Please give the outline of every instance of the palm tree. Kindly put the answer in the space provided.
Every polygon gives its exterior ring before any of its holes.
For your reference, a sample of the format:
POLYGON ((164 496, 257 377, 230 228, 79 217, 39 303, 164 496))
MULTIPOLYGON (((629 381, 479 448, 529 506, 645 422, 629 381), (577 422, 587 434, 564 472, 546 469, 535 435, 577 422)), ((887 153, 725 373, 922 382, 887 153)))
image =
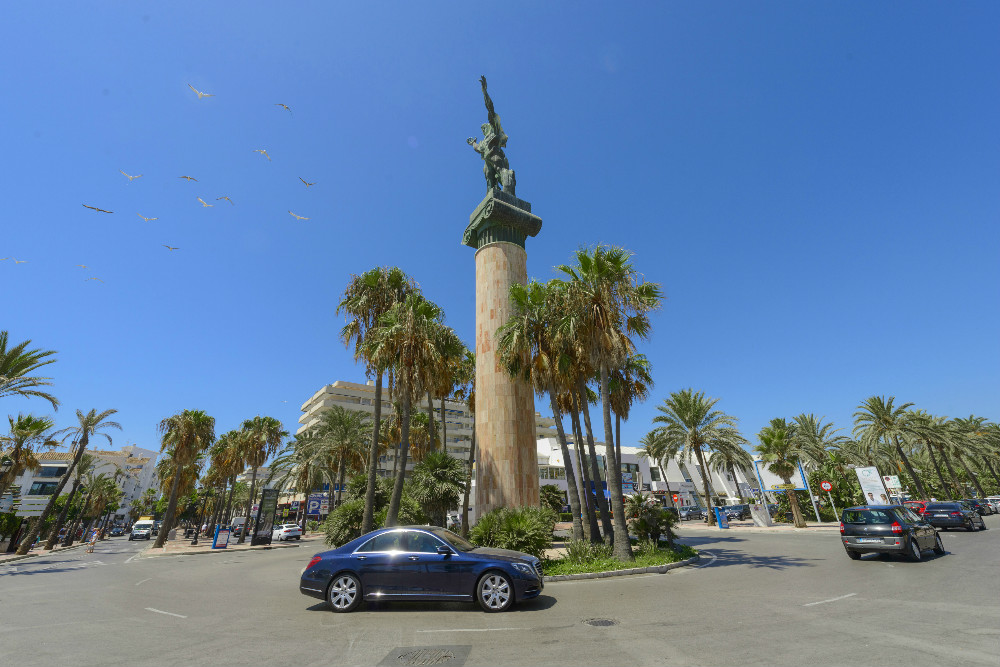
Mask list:
POLYGON ((99 431, 108 428, 115 428, 121 430, 121 425, 115 422, 106 419, 116 413, 116 409, 109 409, 99 413, 92 409, 87 413, 77 410, 78 425, 61 430, 57 433, 66 433, 67 437, 72 436, 76 447, 76 452, 71 464, 61 479, 41 516, 36 520, 23 539, 17 551, 17 555, 25 555, 37 537, 42 526, 48 519, 54 507, 56 501, 83 455, 92 435, 100 435, 106 438, 110 445, 111 441, 110 436, 99 431))
POLYGON ((835 429, 831 422, 824 422, 825 417, 817 417, 813 414, 802 413, 793 419, 805 460, 817 466, 822 465, 829 455, 829 451, 847 440, 846 436, 834 435, 841 429, 835 429))
POLYGON ((970 415, 970 418, 956 418, 951 421, 956 436, 953 441, 952 449, 956 458, 975 488, 980 498, 987 496, 978 478, 978 477, 965 460, 965 456, 973 457, 979 450, 987 433, 986 418, 970 415))
POLYGON ((950 440, 950 430, 944 417, 936 417, 922 410, 913 410, 908 413, 907 420, 910 428, 907 435, 913 439, 915 443, 922 444, 934 469, 941 486, 942 495, 946 495, 952 499, 956 498, 956 490, 953 485, 955 480, 953 475, 950 483, 945 480, 938 457, 947 460, 944 449, 950 440))
POLYGON ((365 353, 367 340, 382 318, 395 304, 404 301, 408 295, 421 293, 415 282, 397 267, 378 267, 359 276, 353 275, 338 305, 337 314, 343 311, 350 319, 341 332, 341 338, 348 348, 353 341, 355 352, 355 359, 364 361, 369 377, 375 375, 374 418, 372 432, 372 443, 369 451, 367 471, 368 477, 361 531, 363 535, 372 530, 375 499, 381 418, 383 377, 386 366, 378 366, 373 359, 365 353))
POLYGON ((580 250, 576 252, 577 266, 558 266, 570 279, 575 288, 575 299, 583 306, 562 325, 578 334, 594 368, 599 371, 599 384, 608 457, 612 462, 607 475, 613 511, 615 533, 622 538, 614 540, 614 554, 623 561, 632 560, 624 509, 620 462, 614 452, 609 390, 608 385, 611 369, 619 366, 634 349, 633 337, 647 338, 651 328, 648 313, 658 308, 662 297, 659 285, 644 281, 630 262, 631 253, 617 247, 597 247, 591 252, 580 250))
POLYGON ((615 457, 621 462, 621 440, 620 435, 621 421, 627 421, 632 405, 637 402, 644 402, 648 397, 649 391, 653 386, 652 371, 650 363, 645 355, 629 353, 619 365, 611 369, 608 384, 610 395, 611 409, 615 416, 615 457))
POLYGON ((512 378, 519 378, 533 386, 538 396, 548 393, 558 440, 565 464, 569 501, 573 518, 573 540, 583 540, 583 526, 581 518, 581 504, 561 414, 557 400, 556 378, 558 371, 559 356, 553 336, 555 290, 532 280, 528 285, 514 283, 510 289, 511 314, 509 320, 497 330, 497 358, 502 366, 512 378))
MULTIPOLYGON (((252 469, 250 496, 247 501, 246 508, 247 525, 249 528, 251 502, 255 497, 255 485, 259 468, 280 449, 283 439, 289 435, 283 428, 281 422, 275 418, 259 415, 243 422, 241 429, 247 436, 241 441, 245 448, 243 454, 246 462, 252 469)), ((244 529, 241 533, 237 544, 243 544, 245 540, 248 530, 244 529)))
POLYGON ((63 507, 48 536, 46 543, 43 548, 45 550, 51 550, 58 539, 60 529, 62 529, 75 496, 81 484, 84 477, 94 469, 96 460, 95 457, 89 454, 84 454, 80 460, 74 471, 73 480, 71 490, 63 507))
MULTIPOLYGON (((292 489, 296 492, 305 494, 308 503, 308 492, 321 487, 323 483, 329 483, 332 489, 337 480, 330 474, 330 466, 324 456, 325 452, 317 446, 317 439, 313 432, 306 432, 295 437, 275 459, 271 464, 269 478, 277 478, 278 489, 292 489)), ((302 511, 302 529, 304 534, 306 523, 306 510, 302 511)))
POLYGON ((416 294, 409 294, 404 301, 395 304, 379 321, 379 326, 371 331, 364 344, 364 355, 379 369, 393 368, 401 407, 400 421, 401 427, 401 448, 393 491, 387 513, 386 526, 396 526, 402 493, 409 443, 409 432, 412 402, 433 382, 433 371, 440 355, 435 343, 442 318, 442 311, 437 305, 416 294))
POLYGON ((0 398, 7 396, 38 397, 49 401, 53 408, 58 411, 59 401, 55 397, 39 388, 52 385, 50 377, 32 376, 28 375, 43 366, 55 362, 56 358, 48 358, 57 353, 51 350, 27 349, 31 341, 26 340, 8 349, 9 339, 8 330, 0 331, 0 398))
POLYGON ((753 464, 752 455, 741 445, 747 441, 737 433, 725 433, 725 437, 716 441, 708 461, 710 469, 720 474, 727 473, 732 477, 734 488, 738 497, 742 501, 736 469, 746 472, 753 464))
MULTIPOLYGON (((759 444, 756 449, 769 470, 781 478, 786 485, 791 485, 791 478, 799 467, 804 451, 796 436, 796 425, 787 423, 783 418, 771 419, 771 423, 758 433, 759 444)), ((798 500, 797 493, 788 488, 787 493, 793 516, 795 526, 802 529, 806 526, 798 500)))
POLYGON ((665 467, 663 462, 668 461, 677 455, 680 445, 664 436, 663 429, 655 428, 639 439, 642 446, 638 453, 639 457, 649 459, 651 463, 657 465, 662 479, 667 488, 667 495, 672 507, 676 510, 676 506, 673 500, 673 495, 670 489, 665 467))
POLYGON ((665 440, 664 446, 683 454, 689 460, 695 456, 700 467, 710 524, 714 526, 715 520, 709 483, 710 472, 705 459, 704 450, 711 447, 713 443, 724 442, 732 437, 732 433, 736 430, 737 419, 721 411, 712 409, 720 399, 714 398, 706 398, 704 392, 695 392, 692 387, 671 394, 657 409, 661 413, 652 419, 654 424, 662 424, 662 435, 665 440))
POLYGON ((446 451, 432 451, 414 467, 411 481, 410 494, 422 507, 430 519, 432 525, 446 526, 446 514, 449 509, 456 507, 465 487, 465 471, 461 460, 451 457, 446 451))
POLYGON ((872 396, 859 405, 854 415, 855 422, 854 433, 855 438, 869 442, 881 441, 893 448, 913 481, 919 497, 924 498, 928 497, 921 480, 911 464, 900 443, 901 437, 908 431, 907 410, 914 403, 906 403, 899 406, 894 406, 895 397, 872 396))
POLYGON ((364 445, 372 423, 365 413, 348 410, 340 406, 332 406, 322 414, 315 436, 318 446, 328 454, 328 460, 337 462, 335 481, 336 486, 331 485, 336 491, 335 505, 340 506, 345 478, 348 471, 353 472, 360 471, 364 465, 365 458, 364 445))
MULTIPOLYGON (((164 460, 169 460, 173 465, 173 472, 167 509, 154 548, 162 548, 173 525, 178 502, 178 495, 182 476, 186 468, 190 469, 202 453, 212 445, 215 439, 215 419, 200 410, 186 410, 162 420, 157 428, 161 434, 161 451, 170 450, 170 456, 164 460)), ((160 481, 167 481, 162 476, 160 481)))
POLYGON ((181 462, 174 454, 175 448, 172 444, 166 448, 164 457, 156 464, 156 471, 162 492, 168 500, 176 485, 176 496, 177 502, 173 516, 169 522, 164 511, 164 520, 161 526, 161 533, 168 534, 170 529, 179 522, 179 518, 186 510, 191 494, 195 493, 202 465, 205 458, 205 451, 200 451, 185 462, 181 462))
POLYGON ((470 439, 470 448, 466 465, 466 474, 461 515, 460 535, 467 538, 469 528, 468 512, 476 450, 476 436, 475 417, 476 403, 475 380, 476 372, 475 368, 476 360, 475 353, 466 348, 465 357, 458 376, 459 387, 456 394, 457 399, 465 401, 469 412, 472 418, 472 431, 470 439))
POLYGON ((36 455, 37 451, 42 448, 50 449, 58 446, 59 442, 53 439, 51 431, 54 425, 53 421, 46 417, 19 414, 16 420, 8 415, 9 431, 8 436, 0 436, 0 441, 11 447, 11 449, 0 452, 12 459, 13 465, 7 473, 0 473, 0 493, 7 489, 14 479, 28 469, 35 470, 39 465, 36 455))

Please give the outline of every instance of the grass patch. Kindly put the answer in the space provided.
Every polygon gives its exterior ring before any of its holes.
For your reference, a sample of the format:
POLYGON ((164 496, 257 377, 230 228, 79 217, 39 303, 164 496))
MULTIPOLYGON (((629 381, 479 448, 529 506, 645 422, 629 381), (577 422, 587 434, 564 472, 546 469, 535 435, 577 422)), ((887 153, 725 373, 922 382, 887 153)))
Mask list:
POLYGON ((595 545, 584 542, 572 542, 567 545, 567 555, 559 559, 546 559, 543 564, 543 572, 548 576, 622 570, 626 569, 657 566, 682 561, 697 555, 697 551, 686 545, 677 545, 673 550, 647 542, 634 545, 635 561, 627 562, 614 558, 610 547, 602 544, 595 545))

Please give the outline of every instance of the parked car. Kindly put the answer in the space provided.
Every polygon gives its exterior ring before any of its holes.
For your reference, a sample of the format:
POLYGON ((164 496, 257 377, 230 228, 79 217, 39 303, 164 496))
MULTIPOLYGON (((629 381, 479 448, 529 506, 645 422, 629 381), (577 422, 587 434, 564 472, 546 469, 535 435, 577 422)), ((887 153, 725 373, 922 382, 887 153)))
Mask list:
POLYGON ((909 501, 904 501, 903 506, 912 511, 918 515, 923 515, 925 508, 929 501, 919 500, 907 500, 909 501))
POLYGON ((476 546, 454 533, 441 527, 406 526, 378 529, 333 550, 316 554, 300 576, 300 593, 326 600, 334 612, 351 612, 364 600, 392 601, 399 600, 476 601, 485 612, 507 611, 514 603, 537 597, 543 589, 541 564, 538 558, 521 552, 476 546))
POLYGON ((720 509, 725 513, 728 520, 747 520, 751 518, 750 505, 742 504, 720 507, 720 509))
POLYGON ((982 499, 974 498, 972 499, 964 499, 963 502, 971 506, 981 516, 989 515, 994 513, 992 507, 982 499))
POLYGON ((984 499, 989 503, 990 503, 994 510, 998 513, 1000 513, 1000 496, 991 496, 984 499))
POLYGON ((981 516, 971 507, 956 501, 951 502, 933 502, 928 504, 923 515, 924 519, 933 526, 946 529, 962 527, 969 531, 985 528, 985 524, 981 516))
POLYGON ((943 555, 945 551, 940 536, 933 526, 902 506, 874 505, 849 508, 843 511, 840 527, 841 538, 848 556, 857 561, 866 552, 903 554, 915 562, 921 560, 923 551, 933 549, 936 554, 943 555))
POLYGON ((301 527, 297 524, 293 523, 283 524, 274 527, 272 531, 272 540, 281 541, 286 541, 291 539, 300 540, 302 535, 301 527))
POLYGON ((135 540, 144 539, 149 540, 153 534, 154 522, 150 520, 142 520, 134 522, 128 540, 135 540))
POLYGON ((159 532, 160 528, 162 524, 162 521, 156 520, 153 522, 152 533, 153 536, 157 536, 159 532))
POLYGON ((705 519, 707 516, 702 508, 697 506, 682 506, 679 511, 679 516, 680 520, 694 520, 705 519))

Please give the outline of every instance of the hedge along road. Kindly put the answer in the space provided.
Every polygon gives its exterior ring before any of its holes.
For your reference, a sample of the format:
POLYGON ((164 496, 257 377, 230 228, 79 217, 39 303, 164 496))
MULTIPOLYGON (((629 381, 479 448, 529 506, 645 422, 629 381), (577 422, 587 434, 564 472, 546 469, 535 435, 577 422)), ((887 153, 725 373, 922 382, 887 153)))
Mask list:
POLYGON ((504 614, 484 614, 471 604, 382 603, 351 614, 334 614, 297 591, 298 575, 314 551, 307 548, 218 555, 129 560, 143 545, 114 540, 99 545, 95 563, 81 566, 80 551, 45 558, 51 569, 23 575, 0 573, 0 595, 4 612, 0 633, 6 651, 25 666, 71 660, 78 665, 378 664, 397 649, 444 646, 471 665, 744 664, 810 665, 867 664, 996 665, 995 648, 1000 632, 1000 581, 995 577, 1000 551, 1000 516, 985 518, 992 530, 982 533, 944 533, 947 555, 913 563, 887 558, 848 560, 836 533, 756 534, 694 533, 681 539, 703 551, 699 565, 657 574, 547 584, 543 595, 504 614), (140 637, 171 638, 177 641, 134 641, 140 637))

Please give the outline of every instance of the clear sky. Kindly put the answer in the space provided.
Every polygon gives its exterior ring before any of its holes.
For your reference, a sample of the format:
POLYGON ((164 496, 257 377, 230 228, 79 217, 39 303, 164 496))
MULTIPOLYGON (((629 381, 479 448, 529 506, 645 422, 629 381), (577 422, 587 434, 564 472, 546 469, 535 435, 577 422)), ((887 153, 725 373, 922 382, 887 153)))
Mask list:
MULTIPOLYGON (((529 276, 546 281, 579 245, 618 244, 635 252, 634 264, 668 295, 641 350, 652 360, 656 387, 623 428, 623 444, 636 444, 667 393, 691 386, 717 398, 750 439, 773 417, 815 412, 848 431, 856 404, 874 394, 893 395, 938 415, 999 417, 1000 207, 1000 6, 993 2, 835 2, 599 3, 322 3, 8 3, 3 10, 2 62, 3 200, 0 245, 0 264, 0 329, 59 355, 46 370, 64 407, 55 415, 59 427, 73 424, 73 410, 116 408, 124 429, 114 443, 158 448, 157 422, 187 407, 208 411, 221 434, 256 414, 275 416, 294 432, 302 403, 326 382, 365 379, 340 341, 336 304, 351 274, 395 264, 414 277, 467 344, 474 341, 474 250, 459 244, 470 213, 485 194, 481 160, 464 141, 486 120, 478 79, 483 73, 510 140, 506 149, 522 196, 544 220, 542 232, 527 243, 529 276), (187 85, 215 96, 198 98, 187 85)), ((47 402, 5 398, 0 414, 51 414, 47 402)))

